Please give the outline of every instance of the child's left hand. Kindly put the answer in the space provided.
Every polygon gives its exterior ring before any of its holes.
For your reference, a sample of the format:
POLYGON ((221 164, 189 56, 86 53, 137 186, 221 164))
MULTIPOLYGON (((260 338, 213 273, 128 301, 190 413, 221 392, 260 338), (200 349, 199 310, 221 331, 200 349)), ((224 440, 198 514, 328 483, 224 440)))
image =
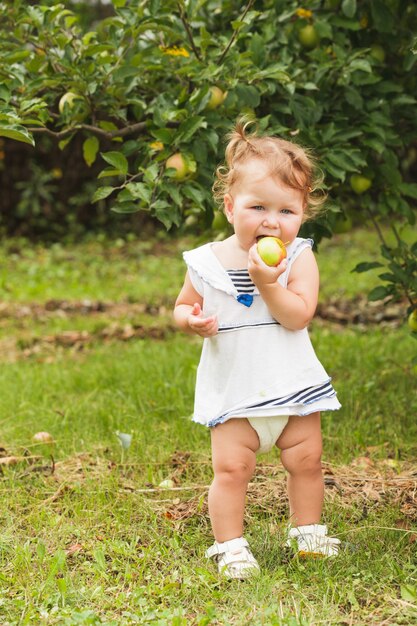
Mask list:
POLYGON ((257 244, 255 244, 249 249, 248 256, 248 270, 251 278, 255 285, 259 287, 260 285, 276 283, 280 275, 284 273, 287 267, 287 258, 283 259, 278 266, 267 266, 261 258, 257 250, 257 244))

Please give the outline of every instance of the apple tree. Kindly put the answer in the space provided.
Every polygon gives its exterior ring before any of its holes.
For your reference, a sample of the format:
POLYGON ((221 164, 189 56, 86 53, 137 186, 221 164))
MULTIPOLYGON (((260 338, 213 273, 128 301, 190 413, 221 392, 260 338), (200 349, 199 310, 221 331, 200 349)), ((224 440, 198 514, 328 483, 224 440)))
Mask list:
MULTIPOLYGON (((0 136, 37 146, 44 136, 55 139, 62 150, 71 150, 74 137, 82 137, 82 155, 87 166, 100 165, 93 202, 106 202, 111 210, 122 213, 145 211, 168 228, 181 226, 190 216, 206 227, 212 223, 214 209, 211 193, 214 170, 223 157, 225 133, 242 113, 256 120, 260 129, 312 146, 323 168, 329 200, 328 214, 305 228, 318 242, 351 218, 357 223, 370 222, 380 235, 383 259, 380 285, 370 295, 371 299, 407 297, 411 311, 417 307, 417 244, 404 241, 401 226, 415 223, 417 156, 417 41, 417 4, 402 0, 313 0, 305 5, 295 0, 249 0, 244 4, 229 0, 113 0, 107 15, 89 22, 80 18, 78 4, 43 1, 32 4, 18 0, 12 3, 1 2, 3 35, 1 43, 0 136), (392 227, 395 243, 387 243, 385 225, 392 227)), ((363 272, 377 265, 365 260, 356 269, 363 272)))

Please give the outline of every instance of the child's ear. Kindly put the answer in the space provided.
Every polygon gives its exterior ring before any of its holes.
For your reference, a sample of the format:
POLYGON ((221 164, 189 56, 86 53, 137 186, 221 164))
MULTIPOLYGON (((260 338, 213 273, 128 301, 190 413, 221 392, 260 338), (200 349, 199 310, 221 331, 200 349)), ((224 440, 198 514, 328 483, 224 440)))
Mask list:
POLYGON ((229 194, 225 194, 224 199, 224 210, 226 217, 229 222, 229 223, 233 223, 233 211, 234 205, 232 196, 229 194))

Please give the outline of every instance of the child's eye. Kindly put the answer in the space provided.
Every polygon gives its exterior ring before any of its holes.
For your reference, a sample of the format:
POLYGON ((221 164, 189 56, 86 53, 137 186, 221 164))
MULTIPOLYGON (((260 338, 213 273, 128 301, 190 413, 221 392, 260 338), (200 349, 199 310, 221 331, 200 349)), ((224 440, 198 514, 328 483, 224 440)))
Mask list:
POLYGON ((293 212, 289 209, 283 209, 282 208, 281 213, 287 214, 291 214, 293 212))
POLYGON ((264 210, 264 207, 261 205, 256 205, 252 206, 252 208, 258 211, 260 211, 264 210))

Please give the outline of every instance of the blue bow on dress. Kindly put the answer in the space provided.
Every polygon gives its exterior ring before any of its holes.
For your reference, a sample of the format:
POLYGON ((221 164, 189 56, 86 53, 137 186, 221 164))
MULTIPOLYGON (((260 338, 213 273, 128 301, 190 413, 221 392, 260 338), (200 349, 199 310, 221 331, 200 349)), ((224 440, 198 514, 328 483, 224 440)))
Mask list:
POLYGON ((237 297, 237 301, 247 307, 249 307, 252 305, 253 301, 253 295, 249 294, 239 294, 237 297))

